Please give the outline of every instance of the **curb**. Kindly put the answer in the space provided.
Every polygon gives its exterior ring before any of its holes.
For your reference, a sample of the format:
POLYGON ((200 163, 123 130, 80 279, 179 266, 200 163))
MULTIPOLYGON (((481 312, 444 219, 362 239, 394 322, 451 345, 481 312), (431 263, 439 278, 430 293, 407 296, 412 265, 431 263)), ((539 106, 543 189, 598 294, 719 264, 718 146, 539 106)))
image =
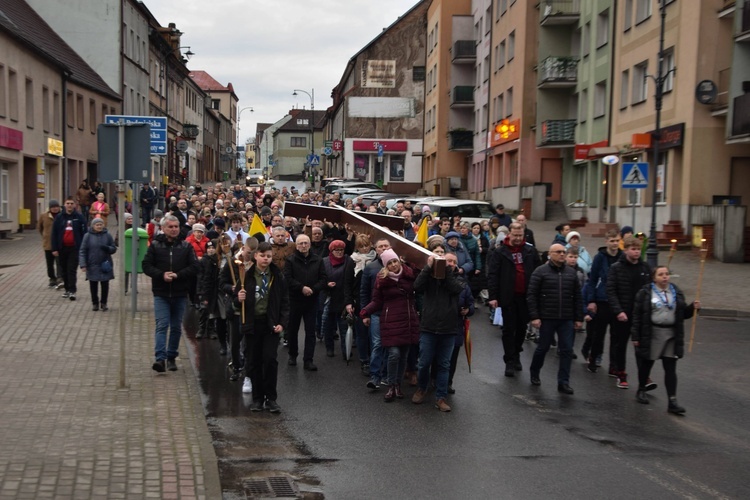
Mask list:
POLYGON ((750 311, 745 311, 728 309, 710 308, 700 308, 700 316, 717 317, 745 318, 750 318, 750 311))

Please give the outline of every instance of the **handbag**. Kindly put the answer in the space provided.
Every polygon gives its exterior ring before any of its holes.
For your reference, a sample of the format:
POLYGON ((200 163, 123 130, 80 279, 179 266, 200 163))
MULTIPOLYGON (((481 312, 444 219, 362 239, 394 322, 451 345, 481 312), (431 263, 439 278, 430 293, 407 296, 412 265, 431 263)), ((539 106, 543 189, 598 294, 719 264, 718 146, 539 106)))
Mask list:
POLYGON ((112 263, 110 260, 106 260, 102 262, 101 267, 102 272, 107 273, 113 272, 113 268, 112 263))

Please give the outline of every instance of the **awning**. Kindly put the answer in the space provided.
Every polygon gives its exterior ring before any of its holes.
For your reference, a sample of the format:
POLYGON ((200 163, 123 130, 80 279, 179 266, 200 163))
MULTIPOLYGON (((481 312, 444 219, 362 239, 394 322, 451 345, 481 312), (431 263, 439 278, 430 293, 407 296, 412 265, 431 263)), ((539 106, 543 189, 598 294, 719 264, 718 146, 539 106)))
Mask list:
POLYGON ((604 147, 599 147, 591 148, 588 153, 587 159, 596 159, 601 158, 605 156, 612 155, 619 155, 619 149, 615 147, 609 146, 604 147))

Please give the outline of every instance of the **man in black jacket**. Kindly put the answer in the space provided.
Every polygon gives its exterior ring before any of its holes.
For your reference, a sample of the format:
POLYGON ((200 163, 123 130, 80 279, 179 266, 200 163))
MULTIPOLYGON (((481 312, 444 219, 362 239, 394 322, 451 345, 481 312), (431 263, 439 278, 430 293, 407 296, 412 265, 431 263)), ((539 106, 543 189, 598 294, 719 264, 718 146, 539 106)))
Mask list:
POLYGON ((611 342, 613 346, 613 357, 609 372, 610 376, 616 377, 618 388, 625 389, 629 387, 626 370, 626 362, 627 350, 632 323, 632 315, 637 292, 644 286, 651 283, 651 271, 648 264, 640 260, 642 243, 639 239, 631 235, 625 238, 623 256, 609 268, 607 278, 606 291, 611 313, 615 318, 611 333, 611 342))
POLYGON ((552 244, 549 250, 549 262, 534 270, 528 287, 527 300, 532 326, 539 328, 539 342, 534 354, 530 369, 531 383, 537 386, 542 384, 539 375, 547 352, 556 332, 558 336, 558 346, 560 355, 557 379, 559 392, 566 394, 575 393, 569 384, 570 370, 573 352, 574 331, 581 328, 583 317, 582 295, 576 271, 565 263, 566 248, 560 244, 552 244))
POLYGON ((283 271, 289 288, 290 316, 289 321, 289 328, 286 332, 289 350, 289 366, 296 366, 296 359, 298 355, 298 333, 301 321, 304 320, 305 334, 305 341, 303 357, 305 370, 316 371, 317 367, 313 362, 316 339, 315 334, 316 318, 318 303, 318 295, 326 285, 327 279, 322 259, 310 251, 310 238, 306 235, 299 235, 295 243, 296 251, 288 257, 283 271))
POLYGON ((81 213, 75 210, 75 200, 69 196, 65 201, 63 211, 56 216, 53 222, 51 239, 52 255, 58 258, 62 270, 65 290, 61 297, 76 301, 77 283, 77 277, 79 252, 84 235, 87 231, 85 219, 81 213))
POLYGON ((514 377, 516 371, 521 371, 520 353, 522 352, 529 318, 526 296, 530 279, 535 269, 541 265, 539 255, 535 248, 525 241, 523 225, 513 222, 510 226, 510 233, 501 247, 497 248, 493 259, 488 259, 488 282, 489 304, 492 308, 501 307, 503 319, 503 333, 502 337, 504 350, 505 376, 514 377))
POLYGON ((196 276, 199 266, 192 245, 179 239, 180 227, 178 219, 172 215, 166 215, 161 224, 163 234, 157 235, 148 249, 142 263, 143 272, 152 279, 152 292, 154 296, 154 311, 156 327, 155 336, 155 361, 152 366, 153 370, 162 373, 167 369, 171 371, 177 371, 175 359, 178 355, 178 350, 181 334, 182 322, 192 277, 196 276), (169 338, 167 344, 167 330, 169 330, 169 338))

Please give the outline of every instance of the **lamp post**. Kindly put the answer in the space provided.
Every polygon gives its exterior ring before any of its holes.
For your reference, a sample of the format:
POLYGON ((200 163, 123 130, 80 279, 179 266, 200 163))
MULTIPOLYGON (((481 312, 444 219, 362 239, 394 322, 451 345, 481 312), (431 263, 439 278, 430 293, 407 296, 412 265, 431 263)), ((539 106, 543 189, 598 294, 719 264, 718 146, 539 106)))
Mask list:
MULTIPOLYGON (((254 110, 252 106, 248 106, 239 110, 237 116, 237 138, 235 151, 237 152, 237 169, 240 169, 239 155, 238 151, 239 149, 241 139, 240 134, 240 125, 241 115, 243 111, 248 110, 253 114, 254 110)), ((239 175, 238 178, 239 180, 239 175)))
POLYGON ((666 9, 666 4, 665 0, 659 0, 660 18, 660 27, 659 50, 657 56, 657 72, 655 76, 649 75, 655 82, 655 112, 656 118, 655 129, 652 134, 653 156, 653 161, 652 198, 652 207, 650 231, 648 245, 646 253, 647 258, 647 262, 653 269, 658 263, 658 254, 656 230, 656 215, 657 205, 656 201, 657 193, 657 185, 656 178, 659 162, 659 142, 661 138, 661 113, 663 97, 663 90, 664 84, 670 74, 674 69, 669 70, 665 75, 662 74, 664 58, 664 40, 666 9))
MULTIPOLYGON (((311 93, 304 90, 294 89, 292 96, 298 96, 297 92, 301 92, 309 96, 311 100, 311 116, 310 120, 311 146, 311 160, 315 157, 314 148, 314 87, 311 93)), ((310 172, 312 173, 312 167, 314 166, 310 165, 310 172)))

